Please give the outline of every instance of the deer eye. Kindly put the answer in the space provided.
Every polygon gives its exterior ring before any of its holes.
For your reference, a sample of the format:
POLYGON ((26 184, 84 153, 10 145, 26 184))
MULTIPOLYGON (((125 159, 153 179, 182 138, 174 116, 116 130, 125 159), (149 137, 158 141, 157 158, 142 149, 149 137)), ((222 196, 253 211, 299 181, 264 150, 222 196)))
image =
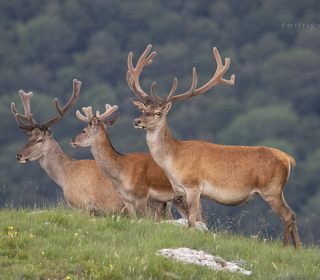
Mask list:
POLYGON ((44 141, 42 140, 44 139, 40 138, 36 140, 36 143, 42 143, 44 141))
POLYGON ((84 135, 86 133, 84 129, 82 132, 84 135))
POLYGON ((155 114, 155 115, 160 116, 161 114, 161 112, 160 111, 156 111, 155 114))

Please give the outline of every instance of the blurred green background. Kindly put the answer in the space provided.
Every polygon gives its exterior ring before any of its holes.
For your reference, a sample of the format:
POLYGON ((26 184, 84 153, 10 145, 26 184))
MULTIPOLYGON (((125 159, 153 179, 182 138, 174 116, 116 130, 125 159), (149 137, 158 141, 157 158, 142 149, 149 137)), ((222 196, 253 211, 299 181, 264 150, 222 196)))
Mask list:
MULTIPOLYGON (((119 153, 148 152, 144 131, 133 129, 132 120, 140 115, 130 100, 133 95, 126 82, 127 60, 129 52, 133 52, 134 65, 149 43, 157 53, 152 65, 148 66, 141 76, 141 85, 148 92, 152 82, 157 81, 157 93, 165 98, 172 87, 174 77, 178 78, 177 94, 188 90, 192 81, 192 68, 197 67, 198 85, 202 85, 211 78, 216 68, 212 47, 217 47, 223 60, 227 57, 231 57, 231 66, 224 77, 229 79, 232 74, 236 75, 235 86, 218 85, 202 95, 174 105, 167 119, 173 136, 180 140, 196 139, 222 144, 245 145, 263 145, 280 149, 294 157, 297 163, 284 190, 284 195, 289 205, 296 214, 302 242, 320 242, 320 80, 320 1, 240 1, 236 0, 224 1, 200 0, 196 1, 104 0, 0 0, 0 146, 1 151, 0 172, 1 207, 8 204, 19 205, 40 206, 44 203, 59 203, 63 197, 61 188, 55 184, 41 168, 38 162, 29 162, 23 165, 16 162, 15 155, 27 141, 27 136, 20 130, 10 109, 10 103, 14 101, 18 110, 23 112, 18 92, 21 88, 26 92, 32 91, 31 110, 37 122, 44 123, 55 116, 54 98, 58 97, 61 107, 69 100, 72 92, 72 81, 75 77, 83 83, 78 101, 61 122, 52 128, 55 138, 67 155, 77 159, 92 158, 90 148, 73 149, 69 143, 70 139, 82 130, 85 124, 76 118, 75 111, 89 105, 95 110, 103 110, 105 102, 119 106, 120 116, 115 126, 108 130, 113 145, 119 153)), ((211 223, 227 222, 232 229, 255 235, 259 232, 277 237, 282 233, 282 221, 259 196, 246 206, 238 207, 227 207, 203 200, 203 208, 208 215, 211 223)))

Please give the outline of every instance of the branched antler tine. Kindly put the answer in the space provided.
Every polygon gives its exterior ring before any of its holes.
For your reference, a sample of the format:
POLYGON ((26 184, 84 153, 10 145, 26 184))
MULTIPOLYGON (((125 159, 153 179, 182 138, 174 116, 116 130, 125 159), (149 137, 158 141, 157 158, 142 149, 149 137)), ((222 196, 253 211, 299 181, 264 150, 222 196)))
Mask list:
POLYGON ((211 80, 203 86, 198 89, 195 90, 194 96, 198 95, 206 91, 218 83, 226 84, 229 85, 233 85, 234 83, 235 75, 232 75, 230 80, 226 80, 222 78, 224 74, 228 69, 230 65, 230 58, 226 58, 225 60, 225 64, 223 67, 222 63, 221 58, 218 51, 216 47, 214 47, 213 50, 217 63, 217 68, 215 73, 211 80))
POLYGON ((91 106, 87 107, 83 107, 82 109, 85 114, 87 118, 89 123, 91 122, 93 117, 92 108, 91 106))
POLYGON ((136 84, 134 80, 132 80, 132 89, 133 91, 140 101, 142 101, 145 105, 152 104, 153 104, 153 102, 149 96, 145 93, 144 92, 144 91, 138 89, 136 84))
POLYGON ((198 89, 196 89, 197 79, 196 71, 194 67, 193 72, 193 83, 189 91, 190 92, 185 93, 175 96, 173 96, 172 101, 174 103, 180 101, 185 100, 193 96, 196 96, 201 94, 209 89, 218 83, 220 83, 230 85, 234 85, 235 75, 232 75, 230 80, 226 80, 222 78, 224 74, 228 69, 230 65, 230 58, 226 58, 225 60, 225 64, 223 67, 222 63, 221 58, 217 49, 214 46, 213 50, 217 63, 217 67, 216 71, 214 75, 210 80, 210 81, 198 89))
POLYGON ((129 69, 126 74, 126 76, 127 82, 131 90, 133 91, 133 79, 129 71, 129 69))
POLYGON ((33 116, 30 111, 30 105, 29 101, 33 94, 32 92, 26 93, 22 90, 20 90, 19 93, 20 97, 22 101, 25 113, 25 115, 24 116, 17 112, 14 102, 11 103, 11 108, 13 113, 14 113, 16 120, 20 127, 20 128, 27 129, 31 130, 32 129, 39 126, 33 118, 33 116))
POLYGON ((177 86, 177 78, 175 78, 174 81, 172 89, 169 94, 165 101, 166 104, 168 101, 171 101, 174 94, 176 90, 177 86))
POLYGON ((139 77, 141 73, 144 66, 149 65, 153 62, 152 59, 156 54, 156 52, 152 52, 148 57, 148 53, 150 52, 152 46, 151 44, 147 46, 147 47, 143 54, 140 57, 135 68, 134 69, 132 61, 133 53, 129 53, 128 60, 128 66, 127 81, 131 89, 136 95, 143 103, 148 104, 153 103, 149 96, 143 91, 140 85, 139 81, 139 77))
POLYGON ((106 108, 106 112, 100 115, 100 112, 98 111, 96 112, 96 116, 99 122, 100 122, 104 119, 110 115, 119 108, 117 107, 119 106, 115 105, 111 107, 111 105, 107 104, 105 106, 106 108))
POLYGON ((76 79, 74 79, 73 82, 73 92, 71 97, 69 101, 62 110, 59 106, 58 100, 59 99, 55 98, 55 105, 57 112, 58 110, 58 114, 56 117, 49 121, 44 124, 48 128, 59 122, 64 116, 71 108, 75 103, 79 95, 80 90, 82 83, 76 79))
POLYGON ((23 120, 27 122, 28 122, 28 119, 24 116, 23 116, 17 112, 16 107, 15 109, 15 104, 13 101, 11 104, 11 108, 13 113, 15 116, 15 118, 20 128, 28 129, 32 129, 34 127, 30 124, 27 124, 21 121, 23 120))
POLYGON ((155 92, 155 90, 156 82, 153 82, 151 88, 151 95, 154 100, 160 105, 165 103, 165 99, 163 99, 157 96, 155 92))
POLYGON ((78 119, 83 121, 89 123, 88 118, 87 118, 81 114, 79 110, 77 110, 76 113, 76 115, 78 119))
POLYGON ((180 101, 185 100, 193 96, 194 96, 195 91, 197 84, 197 79, 196 68, 193 68, 193 81, 191 86, 188 92, 175 96, 172 97, 172 103, 175 103, 180 101))

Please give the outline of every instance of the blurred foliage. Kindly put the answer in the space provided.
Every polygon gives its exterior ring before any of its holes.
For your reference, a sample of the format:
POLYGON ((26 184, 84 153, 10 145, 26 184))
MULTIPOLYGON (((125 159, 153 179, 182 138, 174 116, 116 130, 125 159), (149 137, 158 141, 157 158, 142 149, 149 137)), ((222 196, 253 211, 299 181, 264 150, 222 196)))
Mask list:
MULTIPOLYGON (((75 158, 92 158, 90 149, 73 149, 69 144, 69 139, 79 133, 85 125, 75 117, 75 111, 89 105, 93 106, 93 110, 104 110, 104 103, 117 104, 121 114, 115 126, 108 130, 113 145, 121 154, 140 151, 148 152, 144 132, 133 129, 132 120, 140 115, 129 99, 134 96, 126 84, 127 56, 132 51, 134 64, 150 42, 157 54, 152 65, 148 66, 141 76, 141 85, 148 92, 152 82, 157 81, 156 89, 159 96, 165 97, 171 89, 174 77, 178 78, 177 94, 189 89, 192 79, 192 67, 197 67, 198 85, 206 83, 214 73, 216 64, 211 47, 217 47, 223 60, 227 57, 231 57, 231 65, 224 78, 236 74, 236 82, 234 86, 219 85, 203 95, 174 105, 168 120, 173 135, 180 140, 198 139, 223 144, 246 145, 263 145, 278 148, 294 156, 297 164, 284 190, 287 202, 296 213, 299 225, 304 224, 303 218, 315 212, 314 222, 310 224, 314 239, 319 238, 319 212, 315 208, 320 196, 319 158, 320 122, 320 55, 320 1, 245 1, 232 0, 166 1, 64 0, 20 0, 12 1, 0 0, 0 83, 1 151, 0 172, 2 189, 0 203, 40 204, 45 201, 56 202, 61 198, 61 191, 36 162, 19 165, 14 157, 28 139, 18 127, 10 110, 10 103, 15 101, 18 111, 23 110, 18 94, 19 89, 35 92, 30 105, 37 122, 45 122, 55 116, 54 98, 58 98, 61 106, 69 100, 72 90, 72 79, 76 78, 83 82, 79 100, 64 119, 52 129, 56 139, 66 153, 75 158)), ((213 204, 219 214, 234 216, 241 211, 238 207, 225 207, 213 204)), ((244 208, 251 210, 262 202, 257 199, 244 208)), ((266 212, 270 209, 267 205, 262 207, 266 212)))

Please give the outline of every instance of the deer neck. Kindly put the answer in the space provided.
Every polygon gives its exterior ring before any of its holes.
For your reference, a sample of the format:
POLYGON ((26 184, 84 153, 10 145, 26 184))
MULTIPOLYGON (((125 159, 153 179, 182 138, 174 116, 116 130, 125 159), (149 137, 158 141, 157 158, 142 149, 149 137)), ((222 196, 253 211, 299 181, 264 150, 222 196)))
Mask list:
POLYGON ((100 129, 98 137, 97 136, 91 148, 91 151, 94 157, 97 164, 104 174, 113 180, 120 180, 121 174, 121 168, 123 159, 123 155, 119 154, 113 147, 107 133, 106 129, 103 124, 100 124, 100 129))
POLYGON ((149 149, 152 156, 155 161, 161 168, 165 170, 169 168, 172 161, 172 157, 174 153, 176 145, 178 141, 171 136, 170 129, 165 118, 162 123, 157 126, 155 130, 148 130, 147 133, 146 138, 149 149))
POLYGON ((74 160, 67 156, 61 149, 56 141, 52 138, 49 140, 51 141, 49 146, 48 147, 48 152, 41 157, 39 161, 42 168, 46 171, 50 178, 54 181, 64 190, 65 180, 70 166, 74 160))

